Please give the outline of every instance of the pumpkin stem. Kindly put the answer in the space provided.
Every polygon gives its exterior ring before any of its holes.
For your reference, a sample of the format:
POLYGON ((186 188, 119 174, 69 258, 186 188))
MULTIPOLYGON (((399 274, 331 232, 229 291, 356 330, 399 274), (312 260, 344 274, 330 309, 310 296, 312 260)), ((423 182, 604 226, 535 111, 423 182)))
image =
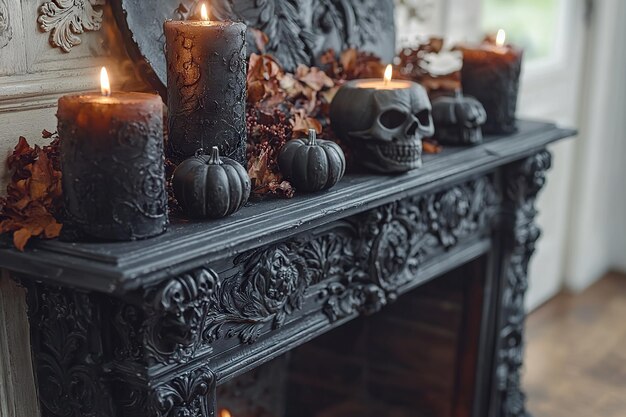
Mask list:
POLYGON ((213 146, 211 150, 211 154, 209 159, 206 164, 213 165, 219 165, 223 164, 222 159, 221 161, 219 153, 219 149, 217 146, 213 146))
POLYGON ((314 129, 308 129, 308 145, 311 146, 315 146, 316 144, 316 130, 314 129))
POLYGON ((456 88, 455 91, 455 99, 458 100, 462 99, 463 97, 463 96, 462 92, 460 88, 456 88))

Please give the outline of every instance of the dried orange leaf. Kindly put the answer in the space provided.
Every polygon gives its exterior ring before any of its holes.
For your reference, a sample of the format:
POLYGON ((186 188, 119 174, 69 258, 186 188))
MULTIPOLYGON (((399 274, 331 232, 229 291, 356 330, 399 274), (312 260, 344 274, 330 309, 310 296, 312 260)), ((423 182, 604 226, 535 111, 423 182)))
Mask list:
POLYGON ((23 251, 27 243, 32 236, 31 231, 27 228, 21 228, 13 233, 13 242, 15 246, 18 250, 23 251))

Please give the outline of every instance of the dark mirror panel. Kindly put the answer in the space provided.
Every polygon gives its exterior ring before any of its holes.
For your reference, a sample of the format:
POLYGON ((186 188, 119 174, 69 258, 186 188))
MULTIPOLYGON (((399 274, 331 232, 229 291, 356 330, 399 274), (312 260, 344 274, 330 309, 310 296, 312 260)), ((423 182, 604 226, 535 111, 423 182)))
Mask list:
MULTIPOLYGON (((245 22, 249 27, 247 39, 248 53, 259 53, 253 28, 263 32, 269 37, 264 52, 274 55, 286 70, 292 71, 300 64, 313 65, 318 62, 320 55, 331 48, 338 52, 351 47, 374 53, 389 62, 393 57, 395 48, 393 0, 362 0, 356 1, 334 0, 269 0, 265 1, 241 0, 213 0, 209 2, 212 16, 217 20, 232 20, 245 22)), ((147 8, 145 0, 119 0, 111 2, 118 24, 124 36, 129 54, 139 63, 143 73, 155 88, 165 98, 166 70, 164 47, 163 22, 167 19, 183 20, 193 17, 199 0, 155 0, 147 8)))

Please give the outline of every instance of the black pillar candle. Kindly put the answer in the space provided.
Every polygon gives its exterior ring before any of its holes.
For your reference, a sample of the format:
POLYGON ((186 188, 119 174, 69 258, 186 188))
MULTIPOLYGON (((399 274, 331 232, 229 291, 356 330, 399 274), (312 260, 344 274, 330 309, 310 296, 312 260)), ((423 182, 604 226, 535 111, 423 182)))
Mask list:
POLYGON ((491 133, 504 134, 513 133, 516 129, 516 110, 519 86, 519 81, 522 59, 522 51, 509 45, 505 45, 502 37, 499 45, 487 39, 477 47, 461 46, 457 48, 463 52, 462 83, 463 93, 474 97, 479 100, 484 107, 487 115, 487 119, 482 129, 484 133, 491 133))
POLYGON ((165 231, 168 223, 164 162, 162 101, 158 95, 138 93, 115 93, 109 96, 95 93, 65 96, 59 99, 57 116, 58 120, 58 130, 61 141, 60 155, 62 172, 62 183, 66 214, 65 225, 82 236, 108 240, 133 240, 157 235, 165 231))
POLYGON ((245 112, 246 90, 246 46, 245 41, 246 25, 238 22, 221 22, 205 20, 194 21, 166 21, 164 25, 166 44, 168 99, 168 149, 175 160, 181 160, 194 155, 199 148, 210 149, 217 145, 221 154, 229 157, 246 166, 246 133, 245 112))

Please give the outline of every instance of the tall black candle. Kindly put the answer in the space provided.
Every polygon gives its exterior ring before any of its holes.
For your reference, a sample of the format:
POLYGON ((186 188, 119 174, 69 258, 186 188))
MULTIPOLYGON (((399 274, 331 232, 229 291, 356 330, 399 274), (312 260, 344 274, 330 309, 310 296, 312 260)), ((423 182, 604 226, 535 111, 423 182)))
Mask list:
POLYGON ((246 140, 245 106, 246 96, 246 46, 245 42, 246 25, 238 22, 221 22, 205 20, 195 21, 166 21, 164 25, 166 44, 168 99, 168 146, 173 158, 179 160, 192 156, 199 148, 210 149, 217 145, 221 154, 229 157, 246 166, 245 152, 246 140))
POLYGON ((108 94, 104 87, 102 93, 96 93, 65 96, 59 99, 57 116, 58 120, 58 130, 61 141, 60 155, 62 172, 62 182, 66 213, 65 226, 80 236, 111 240, 131 240, 149 237, 165 232, 168 222, 164 164, 162 100, 158 95, 139 93, 118 93, 108 94))
POLYGON ((504 31, 499 31, 498 40, 487 39, 477 47, 461 46, 457 48, 463 52, 462 83, 463 92, 478 99, 484 107, 487 115, 487 119, 482 129, 484 133, 513 133, 516 129, 516 113, 522 57, 522 51, 510 45, 504 45, 504 31))

